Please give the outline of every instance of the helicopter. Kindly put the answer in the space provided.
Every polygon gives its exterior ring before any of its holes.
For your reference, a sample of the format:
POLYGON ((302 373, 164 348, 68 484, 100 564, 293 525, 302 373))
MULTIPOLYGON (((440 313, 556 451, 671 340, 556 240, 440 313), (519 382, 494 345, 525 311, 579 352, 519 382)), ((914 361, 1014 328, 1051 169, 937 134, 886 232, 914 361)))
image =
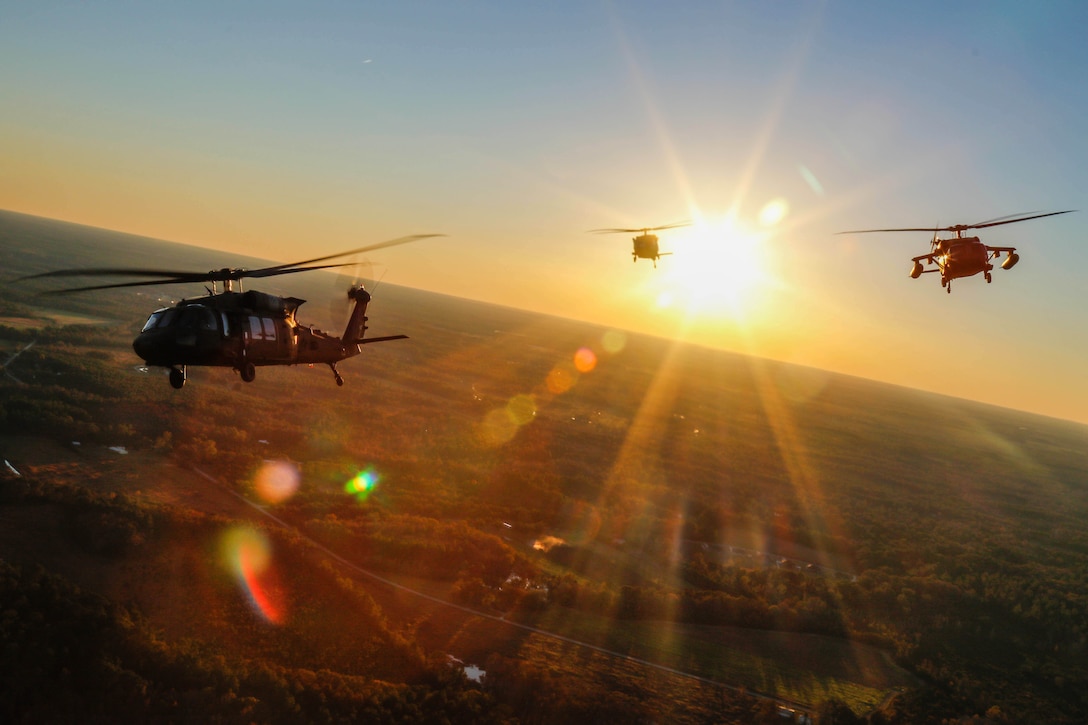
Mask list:
POLYGON ((339 387, 345 383, 337 368, 338 362, 361 353, 362 345, 408 338, 404 335, 365 338, 368 305, 372 297, 361 284, 353 284, 347 292, 349 303, 354 302, 345 330, 340 337, 297 322, 296 314, 305 300, 242 289, 241 279, 269 277, 323 269, 355 266, 357 262, 318 264, 335 258, 353 255, 442 235, 428 234, 403 237, 332 255, 252 270, 225 268, 204 273, 169 270, 114 268, 66 269, 25 276, 16 281, 44 278, 90 276, 160 278, 54 290, 43 294, 65 294, 115 288, 187 283, 210 282, 206 296, 182 300, 174 306, 153 310, 132 344, 135 351, 148 365, 168 368, 171 387, 181 389, 186 383, 188 366, 232 367, 246 383, 254 381, 257 366, 310 364, 328 364, 339 387))
POLYGON ((690 222, 679 222, 661 226, 636 229, 611 228, 590 230, 590 233, 638 233, 639 235, 633 238, 632 262, 636 262, 640 258, 652 260, 655 268, 657 259, 672 252, 659 252, 658 243, 658 236, 649 232, 676 228, 690 225, 690 222))
POLYGON ((991 283, 993 266, 990 260, 997 260, 1003 252, 1006 256, 1001 265, 1002 269, 1009 270, 1017 264, 1020 258, 1013 247, 990 246, 983 244, 977 236, 967 237, 963 233, 969 230, 986 228, 1068 213, 1076 210, 1067 210, 1031 215, 1017 214, 968 225, 956 225, 945 227, 875 229, 840 232, 838 234, 849 234, 883 232, 912 232, 933 231, 930 253, 913 257, 910 277, 916 279, 924 273, 940 272, 942 286, 950 294, 952 280, 972 276, 982 272, 987 283, 991 283), (952 232, 955 237, 944 239, 939 237, 940 232, 952 232), (936 265, 935 269, 924 269, 923 262, 927 265, 936 265))

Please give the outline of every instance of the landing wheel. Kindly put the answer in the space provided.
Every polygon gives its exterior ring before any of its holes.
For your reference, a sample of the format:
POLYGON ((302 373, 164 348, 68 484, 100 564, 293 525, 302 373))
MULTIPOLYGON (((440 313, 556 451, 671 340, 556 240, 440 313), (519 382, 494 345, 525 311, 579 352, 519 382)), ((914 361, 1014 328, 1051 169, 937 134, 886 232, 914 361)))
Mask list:
POLYGON ((337 385, 342 387, 344 384, 344 379, 337 373, 335 376, 336 383, 337 385))
POLYGON ((247 361, 241 367, 239 371, 241 379, 246 382, 252 382, 255 378, 256 373, 254 364, 247 361))
POLYGON ((992 277, 991 273, 987 271, 984 275, 985 279, 987 283, 991 283, 992 281, 992 277))
POLYGON ((950 284, 946 286, 946 291, 949 295, 951 292, 951 288, 950 284))
POLYGON ((180 389, 184 386, 186 379, 185 369, 183 368, 171 368, 169 374, 169 379, 171 386, 175 389, 180 389))
POLYGON ((329 363, 329 366, 334 375, 335 381, 338 386, 344 386, 344 381, 342 377, 336 368, 335 363, 329 363))

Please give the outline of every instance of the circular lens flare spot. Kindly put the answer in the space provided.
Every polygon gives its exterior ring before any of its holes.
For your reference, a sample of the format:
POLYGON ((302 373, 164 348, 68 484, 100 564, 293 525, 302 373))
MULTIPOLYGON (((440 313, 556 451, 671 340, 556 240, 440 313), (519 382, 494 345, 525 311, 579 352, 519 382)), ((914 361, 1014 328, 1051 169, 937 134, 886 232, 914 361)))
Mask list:
POLYGON ((619 353, 625 348, 627 340, 626 336, 623 332, 616 330, 608 330, 602 337, 601 343, 604 350, 608 353, 614 355, 619 353))
POLYGON ((556 395, 564 393, 570 390, 577 383, 578 372, 573 366, 559 365, 552 369, 547 376, 545 383, 549 392, 556 395))
POLYGON ((514 423, 519 426, 526 425, 534 419, 537 411, 537 405, 535 399, 532 395, 521 394, 511 398, 506 407, 506 412, 514 423))
POLYGON ((597 358, 594 352, 588 348, 583 347, 576 352, 574 358, 574 367, 581 373, 587 373, 592 371, 596 366, 597 362, 597 358))
POLYGON ((774 226, 781 222, 786 216, 789 210, 788 203, 783 199, 779 198, 771 201, 764 205, 759 215, 760 224, 766 227, 774 226))
POLYGON ((663 309, 667 309, 672 306, 674 300, 673 295, 669 292, 661 292, 658 296, 656 302, 658 308, 663 309))
POLYGON ((253 485, 255 491, 262 501, 271 504, 280 503, 288 499, 297 492, 300 482, 300 473, 297 465, 286 461, 267 460, 262 463, 254 476, 253 485))
POLYGON ((348 481, 344 487, 345 492, 351 494, 360 502, 364 502, 375 489, 380 479, 379 474, 372 468, 367 468, 348 481))
POLYGON ((519 427, 507 407, 491 410, 484 418, 478 429, 479 436, 483 445, 490 447, 499 446, 511 440, 517 432, 519 427))

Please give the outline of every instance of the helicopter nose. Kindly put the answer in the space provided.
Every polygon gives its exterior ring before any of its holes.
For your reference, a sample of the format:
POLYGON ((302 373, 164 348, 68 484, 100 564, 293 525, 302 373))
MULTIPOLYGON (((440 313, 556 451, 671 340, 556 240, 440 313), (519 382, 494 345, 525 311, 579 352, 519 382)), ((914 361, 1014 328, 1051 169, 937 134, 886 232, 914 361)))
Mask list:
POLYGON ((142 333, 135 338, 132 344, 134 350, 141 359, 148 361, 153 346, 146 333, 142 333))

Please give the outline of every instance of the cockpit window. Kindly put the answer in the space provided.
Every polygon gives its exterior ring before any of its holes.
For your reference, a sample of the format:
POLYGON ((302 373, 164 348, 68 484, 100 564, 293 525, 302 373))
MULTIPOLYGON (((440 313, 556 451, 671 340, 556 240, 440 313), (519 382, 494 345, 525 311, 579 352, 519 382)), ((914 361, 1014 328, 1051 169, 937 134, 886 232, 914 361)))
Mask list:
POLYGON ((176 310, 172 308, 157 311, 151 314, 140 332, 145 332, 154 328, 165 327, 171 324, 176 314, 176 310))

